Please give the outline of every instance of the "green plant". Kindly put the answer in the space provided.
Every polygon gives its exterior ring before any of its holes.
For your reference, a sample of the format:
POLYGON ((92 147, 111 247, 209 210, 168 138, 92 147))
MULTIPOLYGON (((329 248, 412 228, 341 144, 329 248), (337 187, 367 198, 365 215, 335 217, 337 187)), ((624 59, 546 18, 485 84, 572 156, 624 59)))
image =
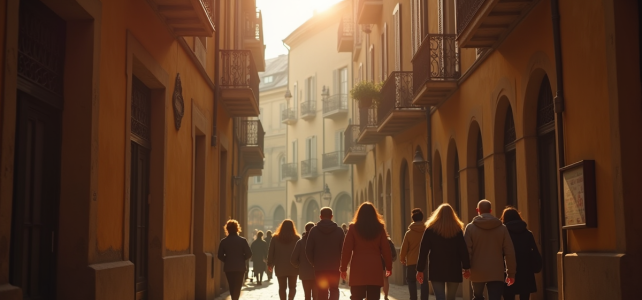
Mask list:
POLYGON ((377 103, 381 96, 380 89, 381 91, 382 84, 380 83, 375 84, 374 82, 368 81, 363 81, 358 83, 351 89, 350 94, 351 98, 357 100, 372 100, 377 103))

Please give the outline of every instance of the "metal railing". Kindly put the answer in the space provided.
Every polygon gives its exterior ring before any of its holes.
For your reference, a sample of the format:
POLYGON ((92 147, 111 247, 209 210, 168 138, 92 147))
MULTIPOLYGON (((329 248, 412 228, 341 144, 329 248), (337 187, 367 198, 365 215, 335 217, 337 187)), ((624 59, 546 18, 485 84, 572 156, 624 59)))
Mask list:
POLYGON ((366 145, 357 144, 356 141, 360 134, 360 126, 352 124, 348 126, 344 132, 344 153, 346 154, 354 152, 366 152, 366 145))
POLYGON ((461 34, 471 21, 486 0, 456 0, 456 9, 457 31, 457 35, 461 34))
POLYGON ((388 77, 381 90, 382 98, 378 106, 378 110, 379 122, 385 120, 390 113, 395 110, 421 110, 421 106, 416 106, 412 104, 413 98, 413 73, 409 71, 393 71, 388 77))
POLYGON ((282 164, 281 167, 281 174, 283 178, 288 178, 292 180, 294 180, 298 178, 298 165, 295 161, 295 163, 290 163, 282 164))
POLYGON ((301 107, 300 113, 301 111, 301 116, 311 116, 316 114, 316 101, 305 101, 300 104, 300 109, 301 107))
POLYGON ((353 17, 343 17, 339 25, 338 30, 338 45, 344 39, 351 38, 353 37, 354 27, 354 22, 352 18, 353 17))
POLYGON ((317 174, 317 159, 315 158, 309 158, 311 159, 303 160, 301 162, 301 176, 303 177, 307 177, 316 176, 317 174))
POLYGON ((238 137, 240 146, 247 146, 251 147, 256 146, 263 150, 264 144, 264 138, 265 132, 260 121, 261 120, 241 120, 237 129, 238 133, 238 137))
POLYGON ((375 131, 378 126, 378 112, 377 105, 373 103, 371 107, 366 110, 365 109, 365 114, 362 114, 362 110, 360 108, 360 116, 359 114, 360 122, 360 134, 362 133, 369 128, 373 128, 375 129, 375 131))
POLYGON ((247 88, 252 89, 258 107, 259 89, 259 83, 260 81, 251 51, 247 50, 220 50, 221 61, 220 64, 220 77, 221 75, 219 86, 224 89, 247 88))
POLYGON ((262 14, 261 10, 257 9, 256 12, 245 12, 245 38, 251 39, 255 39, 258 41, 263 41, 263 31, 262 18, 262 14))
POLYGON ((281 111, 281 122, 292 120, 296 119, 296 110, 295 112, 292 108, 288 108, 281 111))
POLYGON ((346 94, 338 94, 332 96, 325 100, 323 100, 323 114, 328 113, 340 110, 347 110, 348 108, 348 95, 346 94))
POLYGON ((342 163, 344 155, 343 151, 334 151, 336 152, 325 153, 323 154, 322 167, 325 171, 327 169, 338 168, 343 168, 347 166, 342 163))
POLYGON ((460 64, 459 53, 456 41, 456 36, 453 34, 429 34, 423 40, 420 47, 412 60, 413 68, 413 84, 415 94, 428 80, 457 80, 460 76, 460 64))

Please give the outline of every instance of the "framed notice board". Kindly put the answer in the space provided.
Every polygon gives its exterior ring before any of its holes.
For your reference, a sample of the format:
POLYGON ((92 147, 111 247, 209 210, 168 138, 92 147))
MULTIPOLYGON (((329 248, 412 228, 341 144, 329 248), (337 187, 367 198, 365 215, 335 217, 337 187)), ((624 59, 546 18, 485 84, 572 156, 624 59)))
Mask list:
POLYGON ((564 167, 560 169, 560 176, 562 183, 562 198, 563 220, 562 229, 593 228, 597 227, 597 213, 596 192, 595 169, 595 160, 584 160, 564 167))

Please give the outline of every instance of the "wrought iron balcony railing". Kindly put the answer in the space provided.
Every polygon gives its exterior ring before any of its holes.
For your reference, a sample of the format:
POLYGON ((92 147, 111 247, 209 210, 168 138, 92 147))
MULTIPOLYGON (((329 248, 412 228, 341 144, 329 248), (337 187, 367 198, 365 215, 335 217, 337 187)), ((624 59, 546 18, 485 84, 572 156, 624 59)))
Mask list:
POLYGON ((258 41, 263 42, 263 33, 262 18, 262 14, 261 10, 257 9, 256 12, 245 12, 245 30, 244 34, 246 39, 254 39, 258 41))
POLYGON ((360 133, 364 132, 368 129, 374 128, 375 129, 375 131, 378 126, 378 114, 377 105, 373 104, 371 107, 366 110, 365 110, 363 114, 360 111, 360 133))
POLYGON ((251 89, 258 104, 259 88, 258 89, 260 80, 250 50, 220 50, 221 56, 221 60, 220 64, 221 68, 220 72, 221 78, 219 86, 223 89, 230 89, 247 88, 251 89))
POLYGON ((301 118, 306 118, 311 117, 316 115, 316 101, 305 101, 300 104, 301 111, 300 109, 301 118))
POLYGON ((337 50, 339 52, 351 52, 353 48, 353 42, 354 22, 351 17, 343 17, 339 25, 338 31, 337 50))
POLYGON ((260 121, 261 120, 241 120, 237 129, 238 133, 238 137, 240 146, 253 147, 258 147, 262 150, 264 147, 264 138, 265 132, 260 121))
POLYGON ((459 79, 460 75, 460 64, 459 53, 456 42, 456 36, 453 34, 429 34, 423 41, 421 45, 412 60, 413 68, 413 79, 414 93, 417 94, 424 86, 428 81, 455 81, 459 79))
POLYGON ((381 122, 387 118, 394 110, 421 110, 422 108, 412 104, 413 98, 413 73, 408 71, 394 71, 389 76, 385 82, 381 90, 382 99, 377 107, 378 109, 379 122, 381 122))
POLYGON ((344 156, 343 151, 334 151, 336 152, 325 153, 323 154, 322 167, 324 171, 332 171, 343 170, 347 169, 347 165, 343 164, 343 160, 344 156))
POLYGON ((366 151, 366 145, 358 144, 357 141, 360 135, 360 125, 349 125, 344 132, 344 163, 352 164, 358 162, 361 158, 365 157, 366 151))
POLYGON ((479 10, 486 0, 456 0, 456 9, 457 31, 458 35, 462 33, 463 31, 469 24, 475 15, 479 10))
POLYGON ((289 108, 281 111, 281 122, 284 123, 289 123, 296 120, 296 112, 294 109, 290 108, 289 108))
POLYGON ((348 94, 338 94, 330 97, 323 101, 323 112, 325 117, 329 117, 331 114, 343 112, 347 112, 348 108, 348 94))
POLYGON ((281 165, 281 174, 283 179, 286 180, 297 180, 298 176, 298 164, 296 163, 287 163, 281 165))
POLYGON ((304 178, 312 178, 317 176, 318 175, 317 170, 317 159, 315 158, 309 158, 311 159, 303 160, 301 162, 301 176, 304 178))

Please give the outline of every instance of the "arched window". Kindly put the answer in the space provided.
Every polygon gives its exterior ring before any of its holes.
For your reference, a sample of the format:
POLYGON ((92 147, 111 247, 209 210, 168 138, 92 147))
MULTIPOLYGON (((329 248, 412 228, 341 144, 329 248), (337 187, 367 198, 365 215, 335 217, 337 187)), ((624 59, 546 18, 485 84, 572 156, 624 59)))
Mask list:
POLYGON ((477 160, 478 183, 478 187, 479 199, 477 200, 485 199, 485 171, 484 166, 483 145, 482 140, 481 129, 478 134, 477 141, 476 162, 477 160))
POLYGON ((279 168, 278 173, 279 171, 279 177, 280 181, 284 181, 283 166, 286 162, 285 161, 285 156, 281 155, 280 159, 279 160, 279 168))
POLYGON ((254 230, 264 230, 264 215, 263 210, 257 207, 252 207, 248 215, 248 228, 249 232, 253 234, 254 230))
POLYGON ((283 207, 279 205, 275 210, 273 217, 273 228, 276 229, 285 218, 285 211, 283 207))
POLYGON ((460 217, 461 215, 461 200, 460 183, 459 164, 458 153, 456 149, 455 148, 454 157, 453 173, 454 177, 454 186, 455 206, 455 210, 460 217))
POLYGON ((516 133, 511 106, 509 105, 507 110, 504 128, 504 144, 506 176, 506 193, 507 191, 506 205, 517 207, 517 188, 516 155, 515 147, 516 137, 516 133))

